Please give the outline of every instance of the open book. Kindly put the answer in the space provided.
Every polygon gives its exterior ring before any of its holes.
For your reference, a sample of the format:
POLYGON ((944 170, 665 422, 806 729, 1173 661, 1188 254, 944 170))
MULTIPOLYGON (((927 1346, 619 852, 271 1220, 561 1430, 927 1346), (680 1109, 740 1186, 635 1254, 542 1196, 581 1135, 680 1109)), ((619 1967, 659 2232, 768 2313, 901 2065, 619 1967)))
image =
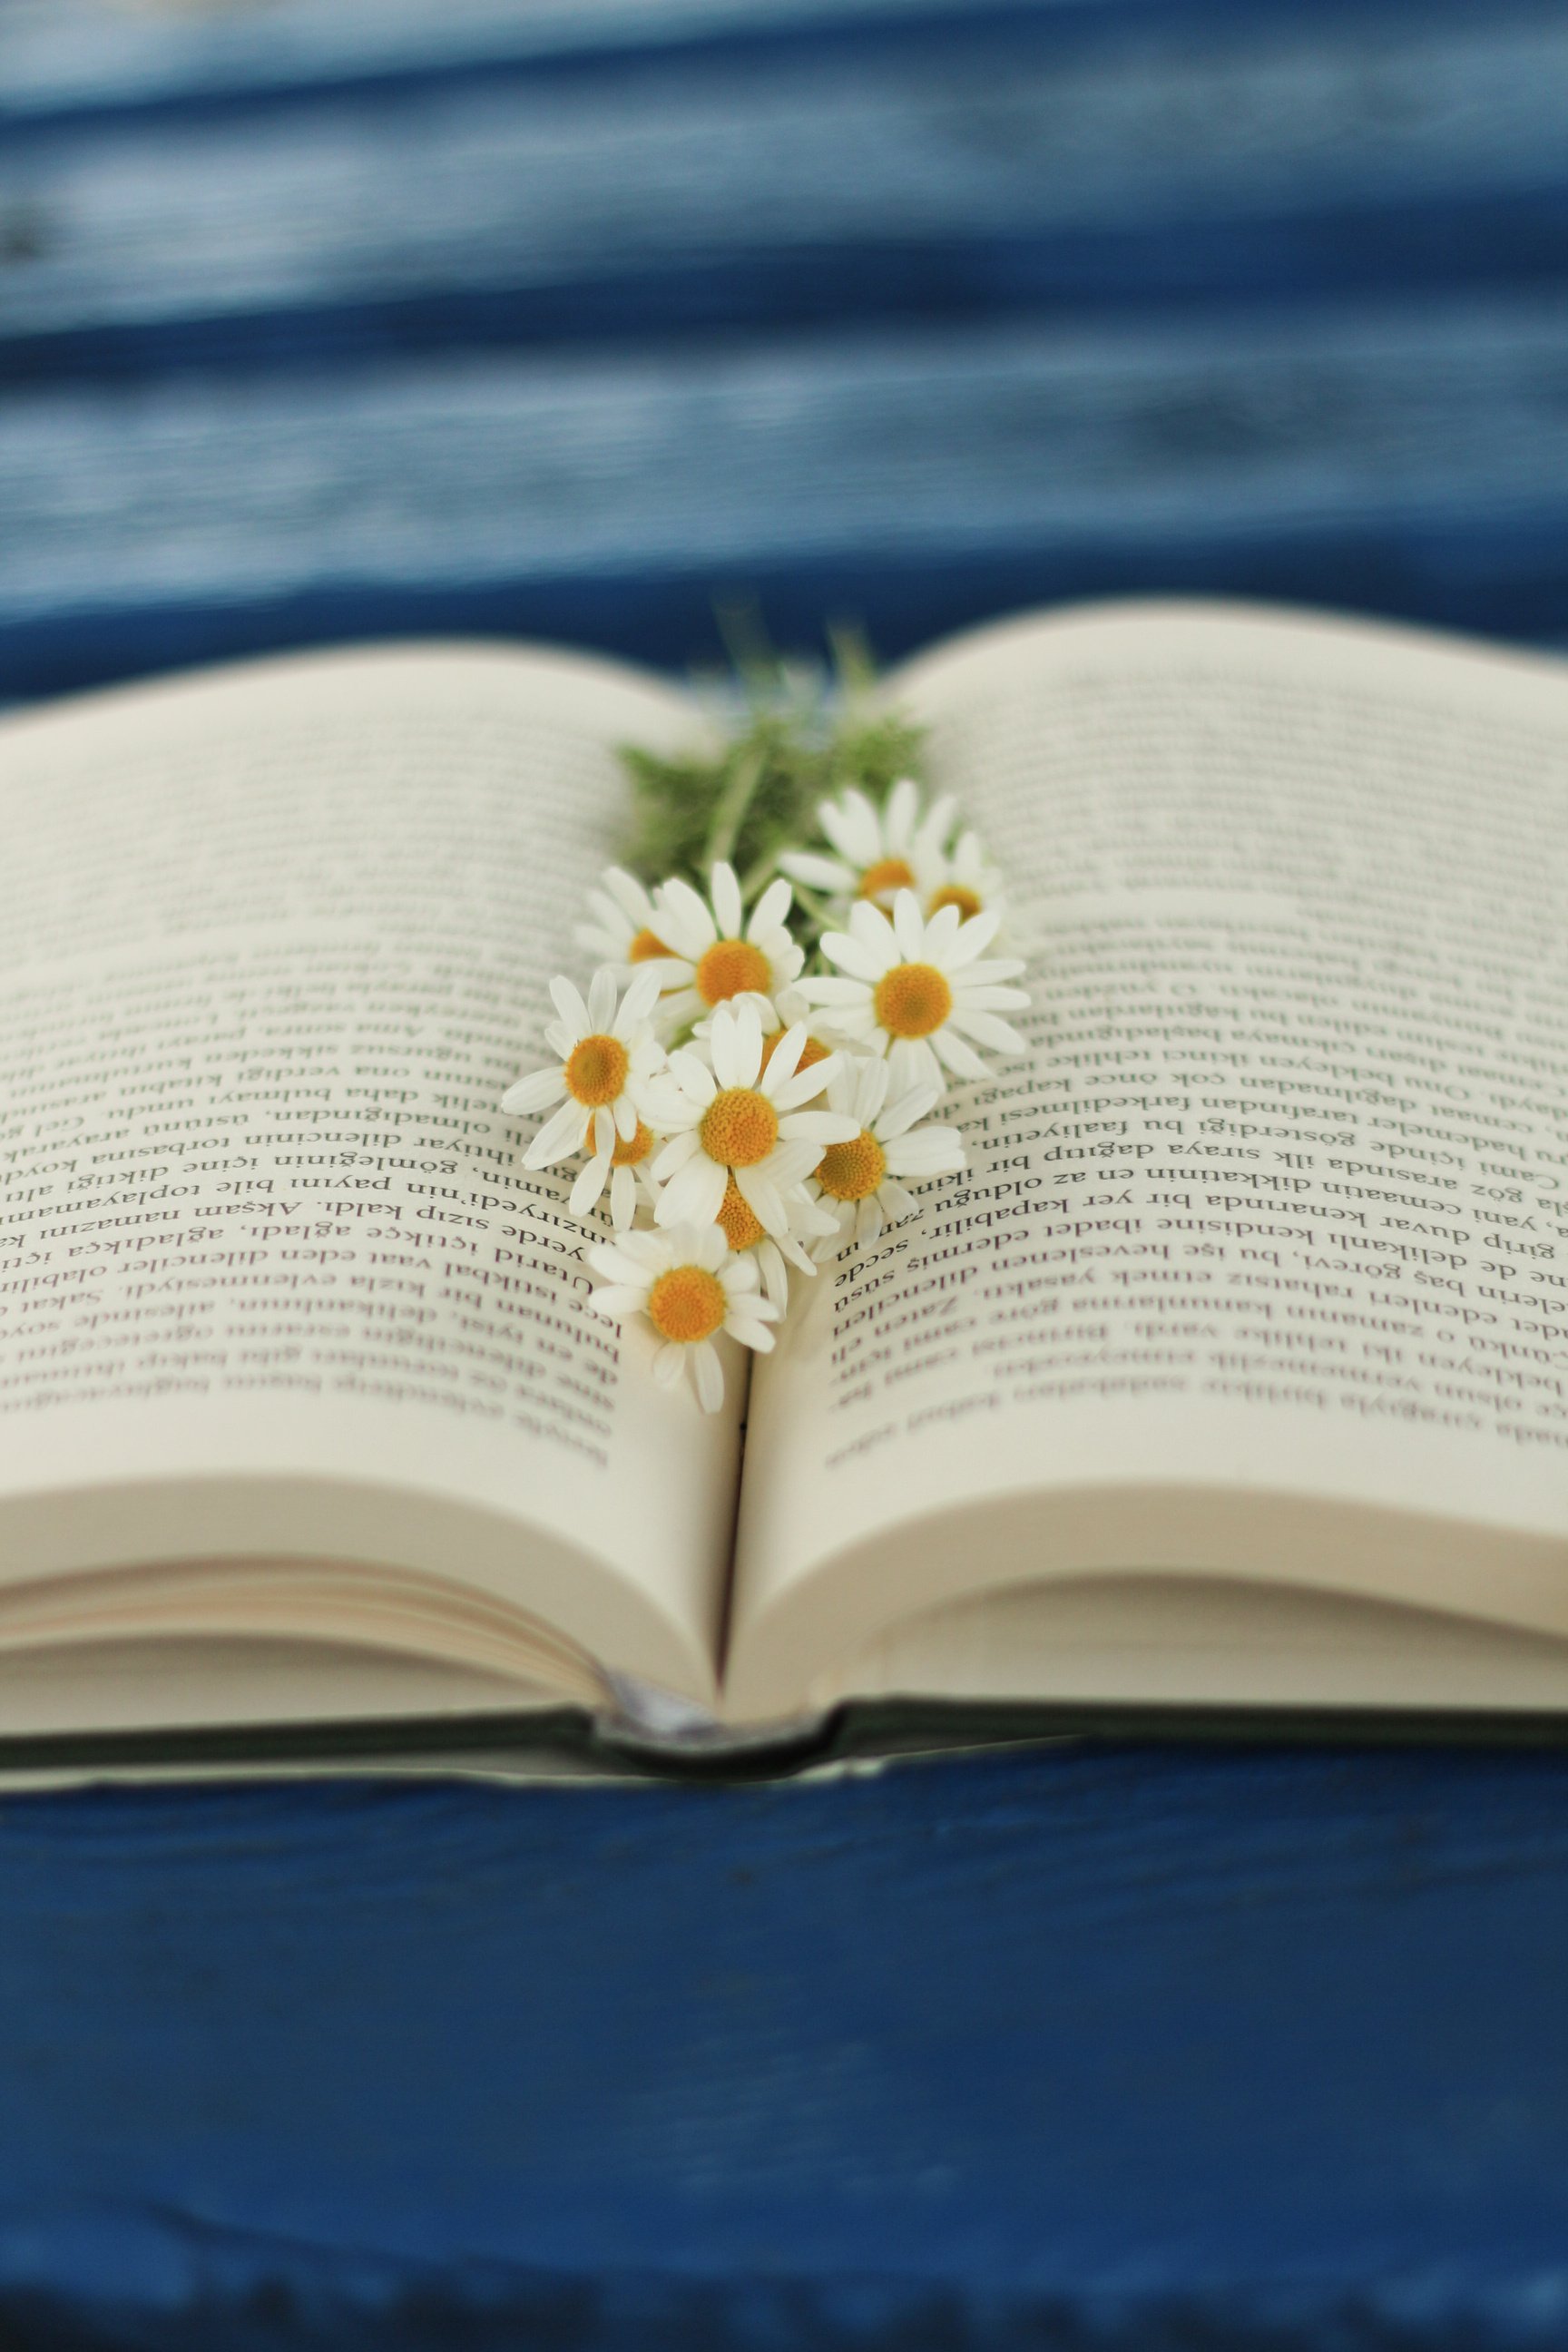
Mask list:
POLYGON ((1031 944, 1031 1058, 959 1098, 972 1165, 924 1190, 919 1216, 803 1286, 772 1357, 731 1368, 722 1415, 657 1389, 588 1306, 568 1170, 530 1174, 499 1098, 535 1047, 588 886, 618 849, 627 803, 619 745, 683 751, 704 721, 683 694, 619 667, 533 649, 397 647, 281 662, 92 698, 0 728, 0 1761, 130 1738, 441 1739, 591 1718, 647 1744, 805 1743, 825 1721, 1078 1721, 1095 1709, 1568 1711, 1568 669, 1412 633, 1232 608, 1149 604, 1019 619, 941 647, 887 681, 889 700, 929 729, 929 766, 1004 864, 1031 944))

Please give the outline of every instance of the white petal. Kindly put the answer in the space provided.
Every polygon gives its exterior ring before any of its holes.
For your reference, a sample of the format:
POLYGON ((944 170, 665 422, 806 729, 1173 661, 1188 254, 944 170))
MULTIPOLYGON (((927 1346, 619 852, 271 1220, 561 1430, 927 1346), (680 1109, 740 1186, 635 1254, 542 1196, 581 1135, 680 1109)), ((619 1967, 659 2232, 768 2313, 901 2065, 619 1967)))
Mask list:
POLYGON ((1027 1052, 1026 1041, 1007 1023, 993 1013, 960 1007, 950 1016, 950 1026, 990 1049, 1014 1055, 1027 1052))
POLYGON ((891 1041, 887 1056, 889 1073, 889 1092, 896 1097, 921 1085, 936 1087, 939 1097, 945 1092, 945 1076, 927 1040, 900 1039, 891 1041))
POLYGON ((612 1224, 621 1231, 631 1224, 636 1213, 637 1187, 634 1170, 625 1165, 613 1169, 610 1187, 612 1224))
POLYGON ((785 874, 812 888, 838 895, 851 893, 857 886, 857 872, 847 865, 810 853, 788 853, 779 856, 779 865, 785 874))
POLYGON ((692 1047, 682 1047, 671 1055, 669 1064, 671 1073, 683 1092, 700 1108, 705 1108, 712 1100, 718 1089, 714 1073, 692 1047))
POLYGON ((935 1033, 930 1042, 940 1061, 956 1076, 969 1079, 985 1079, 993 1075, 984 1063, 973 1051, 949 1025, 935 1033))
POLYGON ((523 1165, 530 1170, 540 1170, 581 1149, 586 1118, 582 1105, 569 1098, 536 1135, 524 1155, 523 1165))
POLYGON ((660 964, 657 961, 637 966, 626 988, 616 1026, 616 1034, 626 1043, 637 1024, 649 1017, 661 989, 660 964))
POLYGON ((631 1230, 617 1237, 614 1249, 644 1270, 643 1279, 666 1270, 672 1262, 670 1238, 662 1233, 631 1230))
POLYGON ((892 1181, 885 1181, 879 1189, 878 1197, 885 1212, 891 1219, 900 1220, 918 1213, 919 1204, 901 1185, 892 1181))
POLYGON ((721 1004, 715 1012, 709 1028, 708 1045, 712 1064, 712 1076, 720 1087, 731 1087, 744 1083, 735 1075, 739 1063, 739 1045, 734 1016, 727 1005, 721 1004))
POLYGON ((519 1080, 502 1097, 500 1108, 506 1116, 526 1116, 543 1108, 562 1098, 567 1093, 563 1074, 558 1065, 519 1080))
POLYGON ((595 1107, 586 1125, 584 1140, 597 1155, 607 1159, 614 1150, 616 1129, 615 1116, 606 1106, 595 1107))
POLYGON ((882 1110, 888 1091, 889 1069, 884 1058, 867 1058, 858 1067, 850 1072, 852 1093, 846 1108, 863 1129, 871 1128, 882 1110))
POLYGON ((925 935, 925 957, 944 970, 963 919, 960 909, 954 905, 949 904, 940 908, 927 922, 925 935))
POLYGON ((818 1142, 824 1146, 853 1140, 860 1131, 859 1123, 852 1117, 824 1110, 793 1112, 780 1120, 780 1133, 784 1138, 818 1142))
POLYGON ((710 879, 711 906, 720 938, 735 939, 742 935, 743 906, 738 879, 732 866, 726 862, 718 862, 711 866, 710 879))
POLYGON ((589 1302, 596 1311, 614 1320, 624 1321, 645 1311, 647 1301, 647 1291, 642 1287, 609 1285, 594 1290, 589 1302))
POLYGON ((733 1173, 741 1195, 767 1232, 773 1234, 787 1232, 788 1219, 782 1197, 763 1165, 737 1169, 733 1173))
POLYGON ((585 1260, 590 1268, 608 1283, 647 1286, 648 1270, 639 1265, 634 1257, 622 1247, 615 1244, 592 1244, 584 1252, 585 1260))
POLYGON ((679 1342, 665 1341, 654 1358, 652 1369, 655 1381, 661 1389, 669 1391, 679 1384, 685 1371, 687 1349, 679 1342))
POLYGON ((962 1134, 954 1128, 933 1126, 896 1139, 885 1148, 887 1168, 893 1173, 920 1179, 942 1173, 957 1172, 963 1168, 965 1155, 962 1134))
POLYGON ((681 878, 672 878, 662 885, 653 897, 658 918, 654 926, 660 939, 683 957, 697 961, 718 938, 710 909, 696 890, 681 878))
POLYGON ((706 1226, 715 1222, 723 1200, 727 1179, 725 1170, 699 1151, 670 1177, 655 1212, 656 1221, 662 1228, 687 1223, 706 1226))
POLYGON ((675 1135, 653 1160, 650 1172, 660 1182, 665 1182, 700 1151, 700 1137, 694 1127, 675 1135))
POLYGON ((609 1161, 605 1158, 596 1155, 588 1160, 575 1180, 569 1199, 571 1213, 581 1218, 587 1215, 601 1196, 609 1170, 609 1161))
POLYGON ((864 794, 854 789, 847 791, 837 803, 827 802, 818 804, 817 820, 825 835, 858 870, 877 862, 881 854, 881 827, 874 807, 864 794))
POLYGON ((550 982, 549 992, 564 1025, 571 1034, 574 1044, 591 1032, 585 1005, 580 992, 571 981, 563 976, 557 976, 550 982))
POLYGON ((615 1016, 616 1002, 616 974, 608 965, 601 965, 592 976, 587 999, 587 1012, 591 1030, 595 1034, 606 1034, 615 1016))
POLYGON ((643 884, 626 870, 616 866, 604 870, 600 877, 601 887, 613 898, 631 927, 639 929, 647 926, 651 905, 648 894, 643 884))
POLYGON ((637 1108, 629 1094, 623 1093, 616 1101, 614 1112, 614 1124, 616 1135, 624 1141, 630 1142, 635 1137, 638 1121, 637 1108))
POLYGON ((725 1324, 726 1332, 744 1345, 759 1352, 769 1352, 774 1346, 774 1334, 763 1323, 737 1318, 725 1324))
POLYGON ((902 953, 893 924, 879 908, 867 901, 858 901, 850 910, 848 927, 850 938, 874 959, 874 977, 879 978, 900 961, 902 953))
POLYGON ((987 909, 962 923, 955 938, 943 958, 943 969, 950 972, 972 964, 991 943, 1000 927, 1001 918, 997 909, 987 909))
POLYGON ((793 890, 788 880, 780 877, 772 881, 757 902, 747 928, 747 938, 756 943, 766 932, 784 927, 793 901, 793 890))
POLYGON ((920 792, 912 779, 903 777, 895 782, 884 803, 882 832, 887 852, 891 856, 903 856, 910 845, 920 810, 920 792))
POLYGON ((691 1349, 692 1367, 699 1400, 703 1411, 710 1413, 718 1412, 722 1405, 724 1391, 722 1370, 716 1351, 709 1340, 696 1343, 691 1349))
POLYGON ((876 1198, 872 1195, 859 1202, 857 1206, 855 1237, 858 1245, 863 1247, 869 1246, 879 1237, 883 1223, 882 1211, 876 1198))
POLYGON ((963 1010, 1005 1011, 1026 1009, 1030 1002, 1027 991, 1011 987, 973 984, 966 979, 961 979, 954 990, 955 1003, 963 1010))
POLYGON ((878 1139, 885 1143, 900 1136, 932 1108, 939 1098, 938 1090, 932 1086, 912 1087, 890 1106, 877 1122, 874 1130, 878 1139))
POLYGON ((929 961, 926 947, 926 929, 915 894, 911 890, 901 889, 895 894, 893 905, 893 928, 900 950, 904 959, 910 961, 929 961))
POLYGON ((702 1229, 694 1246, 693 1261, 710 1273, 719 1273, 729 1255, 727 1237, 720 1225, 710 1224, 702 1229))

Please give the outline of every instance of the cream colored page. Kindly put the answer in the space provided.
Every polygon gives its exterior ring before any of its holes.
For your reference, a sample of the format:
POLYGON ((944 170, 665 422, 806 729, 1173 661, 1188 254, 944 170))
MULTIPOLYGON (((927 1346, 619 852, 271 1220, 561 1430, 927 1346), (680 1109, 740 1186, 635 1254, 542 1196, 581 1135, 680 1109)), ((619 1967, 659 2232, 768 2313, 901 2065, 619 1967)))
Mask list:
POLYGON ((336 1553, 441 1574, 541 1612, 592 1654, 700 1696, 709 1689, 737 1475, 735 1418, 709 1421, 619 1365, 616 1333, 585 1307, 580 1232, 564 1209, 569 1176, 521 1170, 528 1129, 497 1113, 507 1083, 542 1060, 548 977, 583 965, 570 935, 584 887, 613 852, 626 804, 616 744, 689 740, 693 716, 673 694, 587 661, 489 651, 393 650, 253 668, 94 700, 0 730, 0 802, 8 842, 0 963, 0 1567, 5 1577, 206 1552, 336 1553))
POLYGON ((971 1171, 931 1188, 921 1218, 822 1280, 755 1383, 743 1499, 730 1703, 740 1713, 786 1704, 789 1684, 911 1611, 1038 1568, 1216 1566, 1357 1585, 1340 1506, 1358 1509, 1398 1591, 1568 1631, 1568 688, 1560 668, 1394 632, 1178 606, 1013 625, 963 644, 893 681, 897 697, 930 724, 933 778, 957 791, 1007 870, 1032 951, 1031 1057, 954 1102, 974 1142, 971 1171), (1295 1496, 1290 1541, 1264 1555, 1215 1558, 1215 1497, 1295 1496), (1433 1534, 1436 1520, 1514 1533, 1523 1564, 1511 1584, 1475 1580, 1475 1540, 1433 1534), (1054 1508, 1021 1517, 1008 1559, 965 1531, 975 1506, 1038 1492, 1054 1508), (833 1555, 902 1526, 871 1580, 834 1579, 833 1555))

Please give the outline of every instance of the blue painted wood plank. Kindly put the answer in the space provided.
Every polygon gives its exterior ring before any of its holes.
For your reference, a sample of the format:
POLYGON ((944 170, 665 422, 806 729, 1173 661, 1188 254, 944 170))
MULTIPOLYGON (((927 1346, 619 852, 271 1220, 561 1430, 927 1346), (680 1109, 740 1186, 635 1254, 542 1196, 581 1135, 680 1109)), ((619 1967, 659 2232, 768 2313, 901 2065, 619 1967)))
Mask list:
POLYGON ((1568 2331, 1568 1759, 1558 1754, 1062 1749, 823 1785, 731 1790, 264 1788, 8 1800, 0 1811, 0 2325, 26 2345, 573 2347, 573 2352, 1021 2352, 1093 2345, 1097 2352, 1557 2350, 1568 2331))
POLYGON ((1568 269, 1568 20, 1528 11, 1457 23, 1443 16, 1394 38, 1380 16, 1332 16, 1321 26, 1227 18, 1222 38, 1150 20, 1115 42, 1063 56, 1037 16, 889 41, 873 55, 810 49, 769 64, 707 57, 548 89, 502 76, 277 107, 250 121, 115 121, 8 142, 0 181, 0 385, 47 373, 294 363, 452 342, 662 334, 702 325, 858 320, 883 312, 974 317, 1017 306, 1092 306, 1224 293, 1299 300, 1317 290, 1562 281, 1568 269))
POLYGON ((870 335, 606 358, 461 359, 314 377, 167 383, 135 397, 81 390, 0 403, 0 691, 16 697, 195 658, 384 632, 500 630, 583 641, 669 663, 710 647, 713 593, 755 587, 786 642, 856 608, 889 655, 998 608, 1037 598, 1170 587, 1295 596, 1547 640, 1568 633, 1568 319, 1559 302, 1342 306, 1312 313, 1088 331, 999 328, 963 338, 870 335))

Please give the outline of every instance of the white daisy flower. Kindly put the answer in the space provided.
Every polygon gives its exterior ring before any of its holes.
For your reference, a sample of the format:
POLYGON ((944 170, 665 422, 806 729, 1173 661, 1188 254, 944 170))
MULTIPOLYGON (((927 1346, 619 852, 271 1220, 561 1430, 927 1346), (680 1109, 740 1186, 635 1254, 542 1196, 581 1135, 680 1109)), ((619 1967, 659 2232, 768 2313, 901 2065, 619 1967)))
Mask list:
POLYGON ((660 988, 658 968, 649 966, 633 979, 618 1001, 614 971, 604 966, 594 975, 586 1003, 570 981, 558 977, 551 982, 551 994, 560 1018, 545 1030, 545 1042, 560 1058, 513 1085, 501 1099, 501 1111, 508 1116, 526 1115, 560 1105, 524 1152, 523 1166, 538 1170, 571 1156, 590 1144, 597 1155, 612 1154, 616 1137, 631 1143, 645 1113, 656 1126, 660 1097, 657 1082, 667 1065, 665 1052, 653 1034, 648 1017, 660 988))
POLYGON ((928 918, 948 906, 955 907, 964 920, 984 912, 998 912, 1005 922, 1004 881, 1001 872, 989 858, 973 829, 966 829, 949 851, 924 866, 919 877, 921 899, 928 918))
POLYGON ((790 1221, 783 1195, 814 1170, 826 1144, 847 1139, 856 1129, 847 1116, 800 1108, 825 1090, 839 1064, 836 1055, 800 1070, 805 1032, 798 1025, 784 1033, 763 1072, 762 1032, 754 1006, 720 1007, 708 1041, 710 1066, 695 1048, 681 1049, 670 1057, 669 1073, 684 1099, 677 1120, 668 1108, 664 1115, 677 1130, 653 1164, 653 1174, 665 1187, 655 1213, 661 1225, 717 1220, 731 1179, 758 1222, 774 1238, 788 1234, 790 1221))
POLYGON ((612 966, 623 986, 637 964, 668 960, 670 952, 652 928, 654 908, 652 898, 642 883, 626 870, 613 866, 602 873, 597 886, 587 892, 587 905, 594 920, 574 927, 574 939, 600 962, 612 966))
MULTIPOLYGON (((917 1182, 963 1169, 965 1150, 958 1129, 919 1125, 938 1100, 937 1089, 928 1085, 915 1087, 889 1105, 889 1066, 884 1059, 867 1057, 842 1068, 829 1085, 829 1106, 854 1118, 858 1130, 851 1141, 829 1146, 805 1189, 832 1215, 833 1254, 851 1241, 864 1247, 877 1241, 885 1226, 915 1213, 919 1205, 898 1180, 905 1176, 917 1182)), ((819 1244, 819 1255, 831 1254, 819 1244)))
POLYGON ((859 790, 848 789, 838 801, 820 803, 816 814, 819 825, 837 855, 832 857, 811 852, 792 852, 780 856, 779 866, 788 876, 840 901, 864 899, 888 908, 900 887, 924 891, 928 877, 934 887, 956 813, 956 799, 944 794, 926 812, 915 781, 904 777, 892 786, 880 810, 859 790))
POLYGON ((785 924, 794 896, 789 881, 778 877, 763 892, 742 930, 743 906, 738 879, 731 866, 720 861, 710 870, 710 903, 679 877, 666 882, 654 893, 652 926, 679 964, 666 966, 666 987, 674 990, 660 1007, 661 1015, 677 1025, 701 1017, 742 993, 773 997, 796 979, 804 963, 804 950, 793 939, 785 924))
POLYGON ((947 1076, 982 1080, 992 1075, 970 1040, 996 1051, 1021 1055, 1027 1044, 1000 1013, 1028 1004, 1026 992, 1008 985, 1025 968, 1018 959, 981 960, 1000 925, 1000 915, 993 910, 963 921, 958 908, 949 905, 927 920, 912 890, 897 893, 891 919, 868 903, 859 902, 850 910, 848 933, 825 933, 821 950, 841 974, 800 982, 802 997, 823 1009, 826 1024, 889 1058, 890 1089, 897 1099, 920 1084, 945 1091, 947 1076))
POLYGON ((773 1348, 777 1308, 759 1291, 757 1269, 750 1259, 730 1252, 722 1230, 712 1224, 622 1233, 613 1244, 591 1246, 584 1255, 599 1283, 589 1302, 597 1312, 623 1325, 644 1318, 660 1343, 652 1363, 654 1377, 663 1387, 673 1388, 689 1369, 702 1409, 716 1412, 723 1399, 723 1373, 714 1341, 721 1333, 762 1352, 773 1348))

